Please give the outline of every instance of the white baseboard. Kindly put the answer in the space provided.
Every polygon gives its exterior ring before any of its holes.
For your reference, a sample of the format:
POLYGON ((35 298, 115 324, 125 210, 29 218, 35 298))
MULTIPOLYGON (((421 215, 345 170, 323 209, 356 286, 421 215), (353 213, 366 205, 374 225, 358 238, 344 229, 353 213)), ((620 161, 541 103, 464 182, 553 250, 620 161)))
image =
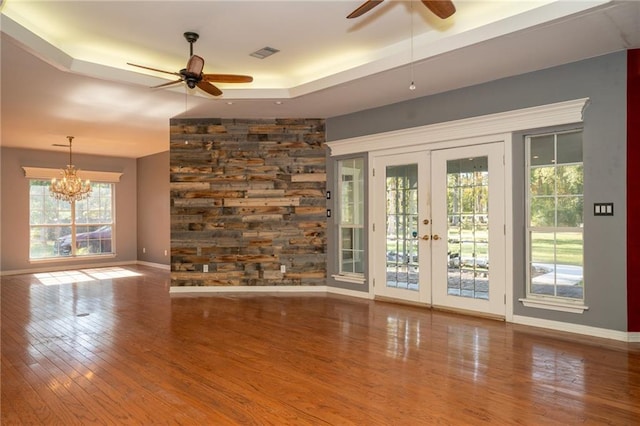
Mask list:
POLYGON ((542 319, 523 316, 518 315, 514 315, 512 323, 555 330, 574 333, 596 337, 610 339, 627 342, 640 342, 640 333, 634 333, 582 325, 542 319))
POLYGON ((628 342, 633 343, 640 343, 640 332, 629 332, 628 335, 628 342))
POLYGON ((244 286, 240 287, 232 286, 171 286, 169 292, 173 295, 225 293, 310 293, 336 294, 353 297, 370 299, 374 297, 367 292, 362 292, 326 286, 244 286))
POLYGON ((4 271, 0 271, 0 276, 5 276, 25 274, 31 274, 47 272, 52 272, 68 270, 76 270, 94 268, 120 266, 135 265, 137 261, 121 261, 119 262, 93 263, 81 264, 58 265, 54 266, 50 265, 27 269, 4 271))
POLYGON ((357 291, 345 289, 334 287, 327 287, 327 292, 330 294, 335 294, 353 297, 373 300, 374 296, 366 291, 357 291))
POLYGON ((140 261, 121 261, 119 262, 93 263, 68 265, 44 266, 33 268, 16 270, 0 271, 0 276, 4 276, 39 273, 48 272, 52 272, 75 269, 84 269, 106 267, 134 265, 142 265, 162 269, 169 271, 171 266, 169 265, 140 261))
POLYGON ((152 267, 165 270, 170 271, 170 265, 168 264, 162 264, 150 262, 142 261, 138 260, 135 264, 140 265, 152 267))
POLYGON ((171 286, 169 292, 171 294, 201 294, 224 293, 327 293, 327 286, 240 286, 242 287, 234 286, 171 286))

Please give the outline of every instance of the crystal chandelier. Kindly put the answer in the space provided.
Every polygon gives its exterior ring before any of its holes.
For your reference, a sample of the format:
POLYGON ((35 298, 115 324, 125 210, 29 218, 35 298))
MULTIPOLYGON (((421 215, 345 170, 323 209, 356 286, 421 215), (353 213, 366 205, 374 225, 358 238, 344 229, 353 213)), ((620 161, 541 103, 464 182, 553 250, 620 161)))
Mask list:
POLYGON ((83 182, 77 175, 78 171, 72 163, 72 144, 73 136, 67 136, 69 143, 69 163, 65 169, 61 170, 62 177, 59 179, 53 178, 49 187, 50 195, 56 199, 66 201, 70 203, 87 198, 91 191, 90 181, 88 179, 83 182))

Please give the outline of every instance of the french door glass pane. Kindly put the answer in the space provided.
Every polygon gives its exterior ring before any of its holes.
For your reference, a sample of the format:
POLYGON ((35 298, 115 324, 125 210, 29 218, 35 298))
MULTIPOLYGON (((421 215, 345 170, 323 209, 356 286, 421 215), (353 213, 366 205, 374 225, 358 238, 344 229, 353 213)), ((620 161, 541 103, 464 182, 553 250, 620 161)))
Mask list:
POLYGON ((400 288, 418 291, 418 285, 418 168, 416 163, 407 165, 391 166, 386 167, 386 192, 387 196, 386 213, 386 251, 387 274, 386 286, 400 288))
POLYGON ((457 296, 479 299, 489 299, 489 252, 488 229, 489 219, 488 202, 488 157, 482 157, 447 160, 447 212, 448 230, 447 234, 448 242, 448 275, 447 294, 457 296))

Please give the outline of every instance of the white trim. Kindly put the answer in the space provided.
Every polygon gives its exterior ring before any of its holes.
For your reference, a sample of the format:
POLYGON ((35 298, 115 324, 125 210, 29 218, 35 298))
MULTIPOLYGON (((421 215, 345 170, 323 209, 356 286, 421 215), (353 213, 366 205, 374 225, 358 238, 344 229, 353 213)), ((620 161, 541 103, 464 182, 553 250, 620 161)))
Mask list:
POLYGON ((640 343, 640 332, 629 332, 628 335, 628 342, 636 343, 640 343))
POLYGON ((72 256, 73 255, 65 256, 52 257, 38 258, 31 258, 27 261, 32 264, 59 263, 64 262, 64 263, 82 260, 83 261, 89 260, 93 260, 115 258, 117 254, 115 253, 107 253, 103 254, 78 255, 72 256))
POLYGON ((327 286, 171 286, 169 292, 172 295, 207 294, 232 293, 252 294, 253 293, 299 293, 334 294, 358 298, 369 299, 373 300, 373 296, 367 292, 363 292, 327 286))
POLYGON ((367 291, 358 291, 327 286, 327 293, 331 294, 335 294, 352 297, 373 300, 375 296, 367 291))
POLYGON ((291 293, 296 293, 294 292, 307 293, 311 292, 318 293, 327 293, 327 286, 171 286, 169 292, 171 294, 205 293, 291 293))
POLYGON ((165 270, 170 271, 170 265, 168 264, 163 264, 141 261, 137 260, 136 263, 138 265, 147 266, 165 270))
POLYGON ((523 130, 582 122, 584 110, 588 104, 590 98, 583 98, 574 100, 469 118, 406 129, 327 142, 326 144, 330 149, 330 157, 365 152, 377 151, 389 148, 389 139, 393 138, 393 148, 416 146, 423 148, 428 143, 472 138, 480 136, 514 132, 523 130))
POLYGON ((49 266, 45 268, 35 268, 15 270, 0 271, 0 276, 5 276, 51 272, 75 269, 82 269, 133 265, 139 265, 152 267, 162 269, 169 271, 170 269, 170 265, 166 265, 154 263, 139 261, 132 261, 111 262, 101 263, 79 264, 70 264, 53 266, 49 266))
POLYGON ((366 280, 365 280, 364 276, 355 276, 340 274, 334 274, 330 276, 337 282, 342 282, 358 284, 365 284, 366 280))
MULTIPOLYGON (((69 262, 63 265, 51 266, 36 268, 22 269, 18 270, 0 271, 0 276, 4 276, 39 273, 46 272, 51 272, 67 270, 83 269, 118 266, 135 265, 137 261, 123 261, 119 262, 91 263, 80 263, 76 264, 69 262)), ((78 261, 82 259, 74 258, 78 261)))
POLYGON ((640 333, 631 333, 623 331, 614 330, 563 322, 529 317, 518 315, 513 315, 513 323, 518 324, 555 330, 586 335, 594 337, 610 339, 626 342, 640 341, 640 333))
MULTIPOLYGON (((123 173, 119 172, 93 171, 87 170, 78 170, 78 177, 84 180, 88 179, 91 181, 95 182, 118 183, 123 173)), ((22 166, 26 178, 35 179, 47 179, 47 180, 60 177, 62 169, 22 166)))
POLYGON ((504 135, 504 210, 505 255, 505 263, 504 267, 505 285, 505 320, 510 323, 513 318, 514 305, 513 301, 514 295, 513 270, 514 261, 513 256, 514 245, 513 242, 514 237, 513 222, 513 142, 512 133, 508 133, 504 135))
POLYGON ((550 310, 572 313, 582 314, 584 311, 589 309, 587 305, 568 303, 564 303, 558 300, 549 300, 525 298, 520 298, 519 301, 526 307, 550 310))

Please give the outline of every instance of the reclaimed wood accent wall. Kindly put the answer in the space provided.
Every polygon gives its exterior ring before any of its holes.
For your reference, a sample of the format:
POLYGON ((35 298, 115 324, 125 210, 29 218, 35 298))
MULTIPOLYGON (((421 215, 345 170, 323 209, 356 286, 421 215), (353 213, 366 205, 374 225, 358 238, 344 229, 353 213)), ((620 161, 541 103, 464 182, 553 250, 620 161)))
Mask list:
POLYGON ((249 286, 326 285, 326 184, 325 121, 320 119, 283 119, 261 120, 219 119, 172 119, 170 141, 171 253, 171 286, 249 286), (286 272, 280 272, 283 264, 286 272))

